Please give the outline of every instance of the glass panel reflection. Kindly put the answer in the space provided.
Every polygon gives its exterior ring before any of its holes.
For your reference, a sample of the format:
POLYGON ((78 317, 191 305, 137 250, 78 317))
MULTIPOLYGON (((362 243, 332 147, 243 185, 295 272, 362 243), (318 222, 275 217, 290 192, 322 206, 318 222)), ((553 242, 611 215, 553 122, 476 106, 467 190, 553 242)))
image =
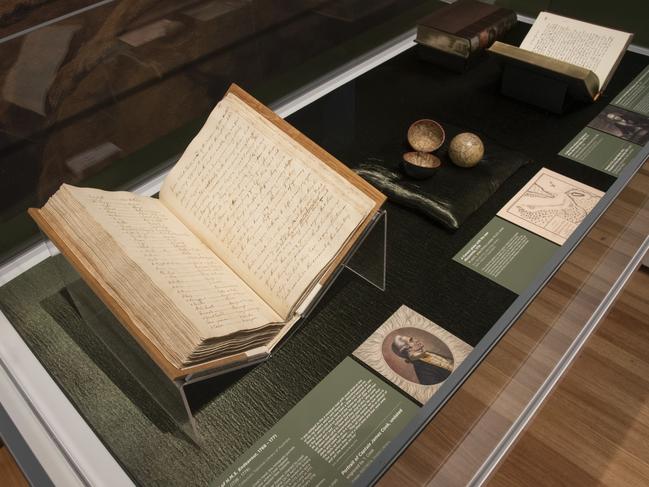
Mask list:
POLYGON ((0 258, 5 259, 38 234, 24 212, 28 206, 40 206, 63 182, 113 189, 132 185, 168 165, 182 151, 231 82, 238 83, 268 104, 414 25, 416 20, 439 3, 431 0, 336 0, 203 0, 71 1, 51 0, 11 1, 0 6, 0 223, 0 258))

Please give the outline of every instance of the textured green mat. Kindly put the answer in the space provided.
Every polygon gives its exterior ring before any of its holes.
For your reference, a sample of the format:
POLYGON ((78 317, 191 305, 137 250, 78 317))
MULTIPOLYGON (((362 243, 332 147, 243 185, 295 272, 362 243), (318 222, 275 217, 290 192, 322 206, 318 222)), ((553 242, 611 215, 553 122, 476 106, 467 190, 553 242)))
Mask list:
MULTIPOLYGON (((62 285, 61 266, 68 266, 58 256, 43 262, 0 289, 0 303, 3 311, 44 366, 118 460, 138 483, 148 485, 204 485, 214 478, 243 452, 284 414, 346 355, 349 345, 354 346, 361 339, 357 331, 349 336, 337 335, 346 344, 339 353, 325 353, 316 361, 308 351, 318 347, 318 343, 332 342, 324 327, 309 327, 310 334, 299 333, 266 364, 193 386, 189 395, 202 436, 199 445, 178 431, 166 415, 112 355, 81 319, 62 285)), ((371 290, 359 280, 346 275, 341 282, 354 295, 354 286, 371 290)))
POLYGON ((60 273, 52 258, 44 262, 0 289, 3 311, 41 362, 101 438, 109 438, 111 450, 120 452, 118 457, 124 459, 131 474, 138 479, 146 479, 151 485, 170 483, 186 476, 197 484, 205 483, 211 476, 210 462, 220 463, 212 456, 206 455, 209 450, 199 449, 174 431, 173 425, 125 370, 116 365, 111 355, 94 334, 90 334, 74 308, 61 292, 60 273), (187 457, 201 458, 204 469, 196 468, 196 462, 182 461, 187 457), (174 465, 174 471, 170 472, 167 465, 174 465), (153 452, 151 445, 158 445, 153 452))

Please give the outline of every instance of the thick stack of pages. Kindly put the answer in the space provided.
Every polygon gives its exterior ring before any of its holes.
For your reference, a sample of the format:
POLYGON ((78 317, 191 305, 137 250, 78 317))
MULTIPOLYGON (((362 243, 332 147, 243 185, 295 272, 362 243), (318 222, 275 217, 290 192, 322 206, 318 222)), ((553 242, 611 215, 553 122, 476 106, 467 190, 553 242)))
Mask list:
POLYGON ((340 262, 383 201, 383 195, 236 86, 231 88, 165 180, 158 200, 124 192, 111 192, 63 185, 42 209, 29 212, 108 306, 157 361, 166 361, 178 370, 243 353, 249 356, 266 354, 299 318, 298 308, 303 307, 340 262))

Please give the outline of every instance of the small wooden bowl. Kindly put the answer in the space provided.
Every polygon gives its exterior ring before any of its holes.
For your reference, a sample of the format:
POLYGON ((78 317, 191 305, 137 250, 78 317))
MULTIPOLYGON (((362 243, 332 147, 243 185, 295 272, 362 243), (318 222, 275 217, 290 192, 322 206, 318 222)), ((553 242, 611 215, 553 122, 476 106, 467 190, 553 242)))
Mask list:
POLYGON ((441 125, 433 120, 429 119, 422 119, 413 123, 409 128, 407 134, 408 142, 415 151, 422 152, 433 152, 441 147, 445 139, 445 133, 441 125))
POLYGON ((407 175, 415 179, 425 179, 432 176, 437 168, 441 165, 440 159, 436 156, 432 154, 423 152, 406 152, 403 156, 402 168, 407 175))

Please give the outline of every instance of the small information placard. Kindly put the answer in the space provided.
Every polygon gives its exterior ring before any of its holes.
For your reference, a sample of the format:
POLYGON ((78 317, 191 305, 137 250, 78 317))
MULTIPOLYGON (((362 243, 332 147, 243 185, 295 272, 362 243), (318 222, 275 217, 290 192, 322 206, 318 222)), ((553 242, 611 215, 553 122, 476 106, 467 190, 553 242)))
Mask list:
POLYGON ((622 170, 634 157, 641 149, 639 145, 589 127, 586 127, 558 154, 562 156, 611 175, 617 177, 622 170))
POLYGON ((623 90, 615 97, 611 104, 649 117, 649 67, 647 67, 623 90))
POLYGON ((457 262, 471 269, 514 292, 518 294, 523 292, 558 248, 557 245, 531 232, 498 217, 494 217, 453 259, 457 262))
POLYGON ((419 408, 415 403, 381 380, 351 358, 347 358, 339 365, 211 485, 215 487, 247 486, 268 487, 280 485, 286 487, 349 485, 367 468, 374 459, 405 426, 414 416, 419 408))

